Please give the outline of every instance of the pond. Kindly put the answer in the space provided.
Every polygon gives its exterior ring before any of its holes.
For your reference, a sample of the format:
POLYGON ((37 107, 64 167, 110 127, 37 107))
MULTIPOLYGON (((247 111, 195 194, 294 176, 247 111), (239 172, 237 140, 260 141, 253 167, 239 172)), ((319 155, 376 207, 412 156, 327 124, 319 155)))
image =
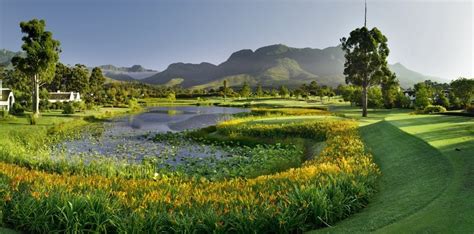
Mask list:
POLYGON ((242 112, 248 112, 248 109, 223 107, 216 107, 180 106, 178 107, 157 107, 148 109, 148 111, 139 114, 116 118, 99 126, 93 126, 99 128, 92 131, 86 131, 77 139, 65 141, 53 147, 53 156, 80 156, 87 160, 94 157, 109 157, 132 162, 139 162, 146 158, 154 158, 167 165, 175 165, 185 161, 191 158, 197 159, 209 157, 220 158, 226 156, 232 156, 226 150, 216 147, 212 147, 194 142, 181 142, 177 145, 164 142, 155 142, 150 139, 158 133, 178 132, 200 128, 214 125, 218 122, 230 118, 231 114, 242 112))

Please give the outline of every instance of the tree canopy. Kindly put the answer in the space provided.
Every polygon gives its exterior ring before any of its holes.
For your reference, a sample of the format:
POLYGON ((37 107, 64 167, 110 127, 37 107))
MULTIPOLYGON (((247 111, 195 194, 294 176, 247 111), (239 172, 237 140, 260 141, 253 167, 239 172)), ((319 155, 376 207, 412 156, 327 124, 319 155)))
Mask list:
POLYGON ((15 56, 12 60, 13 65, 32 80, 33 86, 33 111, 35 114, 39 114, 39 87, 51 81, 54 76, 56 65, 59 59, 60 47, 60 42, 54 39, 51 32, 45 30, 46 22, 43 20, 34 19, 29 21, 20 23, 21 32, 25 34, 22 38, 23 42, 22 48, 25 52, 26 56, 15 56))
POLYGON ((389 54, 389 50, 387 44, 387 38, 376 28, 369 30, 365 27, 355 29, 351 32, 349 38, 341 38, 342 47, 345 52, 346 61, 344 65, 344 74, 346 77, 346 83, 362 87, 362 103, 363 111, 362 116, 367 117, 367 98, 368 87, 375 85, 380 84, 382 76, 389 75, 384 73, 389 71, 386 59, 389 54))

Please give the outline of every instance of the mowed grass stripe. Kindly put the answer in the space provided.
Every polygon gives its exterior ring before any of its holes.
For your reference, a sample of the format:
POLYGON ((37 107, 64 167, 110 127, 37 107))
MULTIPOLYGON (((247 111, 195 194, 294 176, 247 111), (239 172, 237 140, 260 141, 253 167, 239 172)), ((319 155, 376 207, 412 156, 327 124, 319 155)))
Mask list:
POLYGON ((428 116, 411 116, 407 118, 396 118, 389 121, 403 130, 424 140, 436 148, 450 161, 454 169, 454 176, 446 191, 437 199, 424 209, 406 219, 388 226, 383 229, 384 232, 391 232, 404 233, 408 232, 427 233, 474 233, 474 122, 474 118, 436 115, 428 116), (412 120, 416 120, 423 124, 417 124, 412 120))
POLYGON ((367 147, 374 157, 382 172, 379 184, 379 192, 363 211, 337 224, 333 227, 313 231, 327 233, 347 233, 377 231, 386 226, 406 218, 424 208, 443 193, 453 175, 453 168, 449 161, 439 151, 420 139, 402 131, 386 121, 381 122, 361 127, 361 134, 367 147))

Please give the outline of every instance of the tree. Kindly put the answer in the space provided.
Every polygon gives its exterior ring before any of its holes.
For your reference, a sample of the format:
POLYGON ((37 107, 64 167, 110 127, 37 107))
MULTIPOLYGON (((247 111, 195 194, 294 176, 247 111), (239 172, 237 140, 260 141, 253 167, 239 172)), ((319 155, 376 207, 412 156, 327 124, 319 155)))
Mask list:
POLYGON ((247 98, 249 97, 251 93, 251 89, 248 83, 249 82, 244 82, 242 88, 240 92, 241 97, 247 98))
POLYGON ((406 96, 405 95, 402 91, 398 91, 396 95, 395 103, 394 103, 397 108, 409 108, 411 103, 410 99, 406 96))
POLYGON ((76 64, 71 70, 71 74, 70 81, 67 82, 67 87, 68 91, 79 92, 80 92, 83 97, 84 97, 88 95, 90 90, 89 87, 89 72, 86 66, 81 64, 76 64))
POLYGON ((316 81, 312 81, 312 83, 311 81, 308 87, 308 90, 309 94, 315 96, 317 95, 320 88, 319 87, 316 81))
POLYGON ((450 104, 448 99, 443 92, 438 92, 436 95, 435 104, 441 106, 446 107, 444 108, 449 108, 450 106, 450 104))
POLYGON ((264 92, 261 84, 260 83, 257 85, 256 92, 256 96, 258 97, 262 97, 264 96, 264 92))
POLYGON ((474 79, 469 79, 461 77, 451 82, 451 87, 453 90, 454 95, 459 98, 461 102, 463 107, 465 107, 470 104, 474 96, 474 79))
POLYGON ((289 95, 289 91, 287 87, 283 85, 281 86, 280 86, 278 94, 283 98, 288 96, 289 95))
POLYGON ((59 61, 56 65, 55 74, 53 78, 49 84, 48 83, 47 88, 51 91, 56 91, 60 90, 67 91, 67 88, 71 79, 71 75, 72 73, 71 68, 65 65, 60 62, 59 61))
MULTIPOLYGON (((94 67, 89 78, 90 95, 93 101, 97 102, 96 103, 101 101, 102 100, 101 93, 102 95, 101 89, 102 89, 105 82, 105 78, 103 75, 101 68, 98 67, 94 67)), ((132 95, 133 97, 137 97, 139 95, 138 91, 134 91, 137 89, 133 89, 134 93, 132 95)))
POLYGON ((387 39, 376 27, 369 31, 366 27, 356 29, 351 32, 349 38, 341 38, 342 47, 345 52, 346 61, 344 65, 344 74, 346 77, 346 83, 350 83, 362 87, 362 116, 367 118, 367 98, 368 88, 372 86, 380 83, 380 79, 384 71, 387 67, 387 63, 386 59, 389 54, 389 50, 387 44, 387 39))
POLYGON ((323 104, 323 100, 324 96, 329 95, 329 94, 331 91, 329 87, 325 86, 322 86, 317 90, 316 95, 320 97, 321 104, 322 102, 323 104))
POLYGON ((423 83, 418 83, 420 84, 415 85, 416 93, 415 104, 415 108, 419 109, 423 109, 432 103, 430 98, 431 96, 429 87, 427 85, 423 83))
POLYGON ((15 56, 12 60, 12 64, 32 80, 32 87, 33 111, 35 115, 39 115, 39 87, 50 82, 54 75, 56 66, 59 59, 60 47, 60 42, 53 39, 51 32, 45 30, 45 21, 43 20, 34 19, 27 22, 21 22, 20 25, 21 31, 25 34, 22 38, 23 42, 22 49, 26 52, 26 57, 15 56))
POLYGON ((380 87, 371 87, 368 91, 368 107, 370 107, 375 109, 383 107, 384 103, 382 92, 380 87))
POLYGON ((224 102, 226 101, 227 95, 227 80, 224 80, 223 83, 223 88, 224 102))
POLYGON ((384 105, 385 108, 390 109, 394 107, 399 85, 399 81, 396 77, 395 73, 393 73, 387 69, 387 71, 384 71, 384 75, 381 80, 381 88, 384 105))

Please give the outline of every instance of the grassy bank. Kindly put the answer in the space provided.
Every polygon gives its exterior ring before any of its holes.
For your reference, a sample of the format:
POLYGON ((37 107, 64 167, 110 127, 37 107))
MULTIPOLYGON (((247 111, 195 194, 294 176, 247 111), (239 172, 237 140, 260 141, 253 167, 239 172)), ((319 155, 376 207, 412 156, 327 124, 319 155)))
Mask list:
MULTIPOLYGON (((366 209, 350 218, 337 224, 332 228, 328 228, 316 231, 326 233, 367 232, 372 231, 383 233, 432 232, 439 233, 471 233, 474 229, 474 192, 472 184, 474 180, 474 160, 471 156, 474 151, 474 119, 466 117, 456 117, 437 115, 409 115, 402 110, 369 112, 370 119, 360 121, 363 126, 361 132, 364 142, 373 154, 376 162, 380 166, 382 174, 379 184, 380 191, 373 199, 366 209)), ((344 107, 337 107, 332 110, 338 110, 348 116, 358 114, 356 109, 344 107)))

